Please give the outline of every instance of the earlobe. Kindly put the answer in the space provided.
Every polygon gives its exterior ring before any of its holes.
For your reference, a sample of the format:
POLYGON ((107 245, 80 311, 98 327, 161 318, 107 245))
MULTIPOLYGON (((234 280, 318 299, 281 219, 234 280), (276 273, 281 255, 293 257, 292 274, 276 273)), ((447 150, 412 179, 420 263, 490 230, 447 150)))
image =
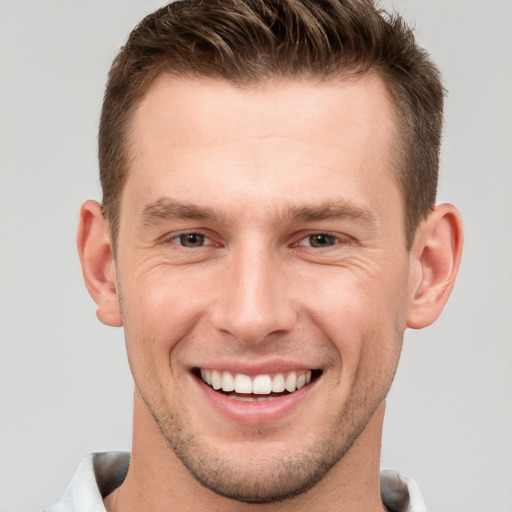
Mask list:
POLYGON ((449 203, 437 206, 421 224, 418 229, 411 253, 412 263, 411 285, 407 318, 407 327, 419 329, 427 326, 434 322, 441 313, 452 290, 461 260, 463 237, 462 223, 458 210, 449 203))
POLYGON ((100 321, 109 326, 122 326, 122 320, 117 291, 115 263, 112 244, 107 223, 104 218, 100 204, 95 201, 89 200, 84 203, 81 208, 77 238, 77 244, 84 280, 87 288, 97 307, 97 316, 100 321))

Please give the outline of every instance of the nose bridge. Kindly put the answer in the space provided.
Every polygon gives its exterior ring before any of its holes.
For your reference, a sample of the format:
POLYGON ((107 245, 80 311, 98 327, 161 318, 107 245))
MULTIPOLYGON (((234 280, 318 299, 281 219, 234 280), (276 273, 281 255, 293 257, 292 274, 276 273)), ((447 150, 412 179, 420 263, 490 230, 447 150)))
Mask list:
POLYGON ((244 343, 257 343, 263 341, 268 335, 289 330, 293 324, 295 316, 290 298, 284 285, 285 277, 283 263, 269 244, 257 239, 241 245, 234 250, 230 259, 228 272, 220 291, 214 318, 215 327, 223 331, 229 332, 244 343))

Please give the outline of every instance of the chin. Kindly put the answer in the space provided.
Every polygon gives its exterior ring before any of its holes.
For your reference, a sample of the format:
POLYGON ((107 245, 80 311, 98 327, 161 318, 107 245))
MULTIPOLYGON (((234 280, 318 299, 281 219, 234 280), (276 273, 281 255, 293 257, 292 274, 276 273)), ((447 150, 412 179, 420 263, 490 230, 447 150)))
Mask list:
POLYGON ((218 495, 237 501, 249 503, 273 503, 290 499, 306 492, 324 477, 327 473, 340 459, 344 455, 343 451, 337 453, 333 451, 332 443, 328 442, 323 446, 303 447, 301 452, 286 455, 277 450, 271 455, 248 455, 238 458, 214 455, 206 447, 202 447, 192 438, 188 445, 173 443, 172 449, 190 473, 200 484, 218 495))
POLYGON ((295 440, 293 446, 265 438, 265 434, 253 435, 248 440, 221 445, 189 430, 175 414, 171 420, 165 421, 164 416, 153 415, 167 444, 191 475, 204 487, 223 497, 246 503, 274 503, 291 499, 304 493, 314 486, 341 460, 357 439, 371 417, 366 418, 356 426, 337 416, 336 423, 328 427, 324 424, 322 433, 314 429, 302 437, 300 446, 295 440))

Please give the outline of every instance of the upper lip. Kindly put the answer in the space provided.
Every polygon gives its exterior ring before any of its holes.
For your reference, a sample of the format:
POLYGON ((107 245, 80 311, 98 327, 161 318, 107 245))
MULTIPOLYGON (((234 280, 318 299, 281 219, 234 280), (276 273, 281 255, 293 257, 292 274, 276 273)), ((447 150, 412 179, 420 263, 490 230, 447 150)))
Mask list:
POLYGON ((303 371, 319 369, 318 365, 313 365, 291 361, 277 360, 256 362, 240 361, 220 361, 207 361, 194 365, 191 369, 204 369, 221 371, 227 371, 233 374, 239 373, 250 376, 255 376, 265 374, 285 373, 295 371, 303 371))

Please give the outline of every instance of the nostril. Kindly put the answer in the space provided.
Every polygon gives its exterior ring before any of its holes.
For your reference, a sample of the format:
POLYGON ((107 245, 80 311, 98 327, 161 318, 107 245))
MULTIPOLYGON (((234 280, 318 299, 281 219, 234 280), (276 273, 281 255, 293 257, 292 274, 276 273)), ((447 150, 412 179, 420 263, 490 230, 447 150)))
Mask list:
MULTIPOLYGON (((283 334, 291 331, 296 325, 298 314, 290 300, 286 295, 288 287, 281 283, 281 279, 259 258, 257 262, 253 261, 250 265, 247 261, 238 264, 246 267, 238 272, 234 272, 225 288, 219 291, 219 296, 211 313, 211 322, 218 331, 231 334, 244 345, 258 344, 266 340, 270 335, 283 334)), ((247 259, 254 258, 251 254, 247 259)))

